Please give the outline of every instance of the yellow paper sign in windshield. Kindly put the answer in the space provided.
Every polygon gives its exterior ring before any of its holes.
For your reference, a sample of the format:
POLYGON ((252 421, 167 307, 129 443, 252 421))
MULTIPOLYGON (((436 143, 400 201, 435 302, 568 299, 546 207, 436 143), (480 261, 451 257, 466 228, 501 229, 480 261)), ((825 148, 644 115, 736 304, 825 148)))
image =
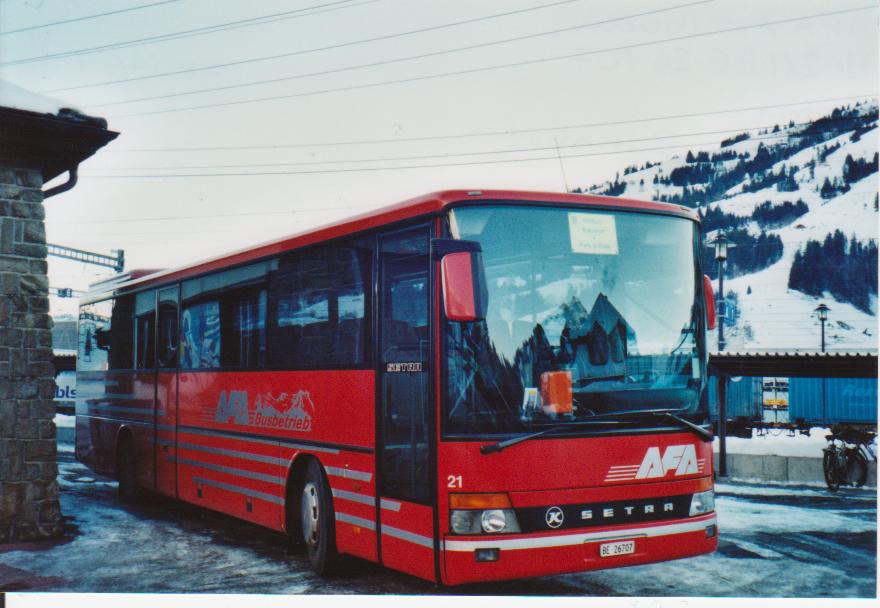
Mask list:
POLYGON ((568 214, 572 253, 578 253, 608 255, 615 255, 619 254, 616 230, 614 215, 587 213, 579 213, 573 212, 568 214))

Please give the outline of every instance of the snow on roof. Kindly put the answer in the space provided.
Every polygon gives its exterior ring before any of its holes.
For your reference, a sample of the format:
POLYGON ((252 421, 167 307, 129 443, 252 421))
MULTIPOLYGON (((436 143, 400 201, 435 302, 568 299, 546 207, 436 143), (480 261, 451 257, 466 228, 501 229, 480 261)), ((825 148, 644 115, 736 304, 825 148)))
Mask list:
POLYGON ((79 111, 73 105, 63 101, 26 90, 0 77, 0 106, 39 113, 57 115, 62 108, 68 108, 79 111))

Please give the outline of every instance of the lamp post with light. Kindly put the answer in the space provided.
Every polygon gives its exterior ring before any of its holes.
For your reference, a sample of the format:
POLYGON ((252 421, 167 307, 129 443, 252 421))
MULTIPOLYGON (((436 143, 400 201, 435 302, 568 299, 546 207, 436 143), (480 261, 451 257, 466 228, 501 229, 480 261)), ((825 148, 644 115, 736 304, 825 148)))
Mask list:
MULTIPOLYGON (((821 323, 821 352, 825 353, 825 324, 828 318, 829 307, 822 302, 814 311, 817 315, 821 323)), ((823 420, 827 420, 827 399, 826 378, 822 376, 822 404, 823 420)))
POLYGON ((737 246, 723 234, 719 232, 711 242, 714 246, 715 258, 718 263, 719 289, 718 312, 718 352, 723 351, 726 345, 724 337, 724 322, 726 311, 724 291, 724 272, 729 250, 737 246))
POLYGON ((831 309, 822 302, 814 311, 817 315, 821 323, 821 352, 825 352, 825 324, 828 318, 828 313, 831 309))
MULTIPOLYGON (((728 256, 729 249, 736 246, 720 231, 710 243, 714 246, 715 258, 718 263, 719 289, 720 299, 718 303, 718 351, 722 352, 725 347, 724 332, 725 302, 723 285, 725 264, 728 256)), ((726 432, 727 428, 726 409, 727 376, 719 373, 718 380, 718 426, 719 448, 719 463, 718 474, 719 478, 726 478, 727 474, 726 449, 726 432)))

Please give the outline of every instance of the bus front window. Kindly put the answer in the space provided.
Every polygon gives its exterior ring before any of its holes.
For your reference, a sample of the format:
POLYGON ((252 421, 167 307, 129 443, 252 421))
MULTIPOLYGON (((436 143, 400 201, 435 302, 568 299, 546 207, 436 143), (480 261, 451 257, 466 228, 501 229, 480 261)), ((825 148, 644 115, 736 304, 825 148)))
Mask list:
POLYGON ((642 213, 504 204, 460 207, 450 212, 449 225, 453 237, 481 242, 489 294, 487 320, 477 323, 446 322, 446 361, 445 434, 478 435, 527 431, 545 425, 581 421, 598 414, 645 409, 672 409, 698 420, 704 413, 698 408, 705 378, 705 345, 701 336, 703 311, 695 263, 696 225, 688 219, 642 213))

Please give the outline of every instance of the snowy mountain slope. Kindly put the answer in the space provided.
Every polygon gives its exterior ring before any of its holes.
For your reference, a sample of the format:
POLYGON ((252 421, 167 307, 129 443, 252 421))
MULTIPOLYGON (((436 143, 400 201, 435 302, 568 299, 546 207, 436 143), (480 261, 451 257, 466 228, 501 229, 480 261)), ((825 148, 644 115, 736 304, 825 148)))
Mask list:
MULTIPOLYGON (((620 178, 589 188, 585 191, 641 199, 667 200, 707 210, 717 210, 740 217, 740 228, 755 236, 763 232, 780 237, 783 246, 781 258, 763 269, 725 280, 725 293, 735 292, 738 319, 726 328, 727 350, 817 349, 820 342, 820 325, 813 312, 821 301, 832 309, 826 328, 827 348, 838 350, 877 349, 877 291, 870 296, 870 313, 825 292, 820 299, 788 288, 789 276, 796 253, 803 250, 808 240, 821 241, 836 230, 864 244, 878 241, 878 228, 876 155, 878 148, 877 103, 865 103, 801 125, 791 124, 770 132, 754 132, 741 141, 708 149, 692 150, 687 157, 677 156, 642 168, 628 167, 620 178), (809 210, 792 221, 761 225, 751 217, 754 210, 765 202, 775 205, 801 200, 809 210), (711 177, 678 185, 669 182, 674 170, 686 173, 701 164, 711 165, 711 177), (755 160, 760 153, 771 160, 759 172, 737 174, 737 165, 757 164, 755 160), (867 176, 850 180, 853 163, 876 164, 867 176), (709 187, 724 188, 708 200, 699 200, 709 187), (779 190, 780 170, 794 179, 779 190), (722 154, 736 158, 706 160, 722 154)), ((813 272, 835 273, 834 267, 816 267, 813 272)), ((716 231, 710 230, 706 236, 710 240, 716 231)))

